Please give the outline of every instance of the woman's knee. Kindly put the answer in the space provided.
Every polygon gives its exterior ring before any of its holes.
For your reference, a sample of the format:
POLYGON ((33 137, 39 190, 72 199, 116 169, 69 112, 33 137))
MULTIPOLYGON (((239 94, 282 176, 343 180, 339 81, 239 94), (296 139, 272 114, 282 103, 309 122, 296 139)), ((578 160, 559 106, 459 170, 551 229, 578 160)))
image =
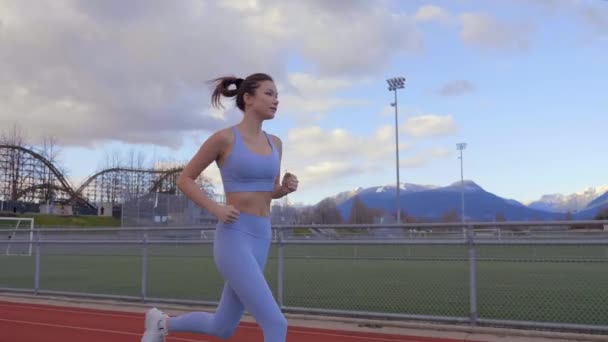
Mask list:
POLYGON ((232 337, 234 334, 238 325, 239 324, 236 325, 227 325, 217 326, 216 325, 215 330, 212 334, 213 335, 220 338, 224 339, 228 339, 232 337))
POLYGON ((279 314, 272 315, 274 316, 268 318, 268 319, 262 327, 263 330, 268 329, 279 332, 286 332, 288 324, 287 320, 283 314, 279 312, 279 314))
POLYGON ((214 335, 222 339, 229 339, 233 336, 236 329, 221 329, 223 330, 218 330, 214 335))
POLYGON ((284 315, 281 315, 279 321, 277 322, 277 326, 279 326, 281 330, 287 331, 288 323, 288 322, 284 315))

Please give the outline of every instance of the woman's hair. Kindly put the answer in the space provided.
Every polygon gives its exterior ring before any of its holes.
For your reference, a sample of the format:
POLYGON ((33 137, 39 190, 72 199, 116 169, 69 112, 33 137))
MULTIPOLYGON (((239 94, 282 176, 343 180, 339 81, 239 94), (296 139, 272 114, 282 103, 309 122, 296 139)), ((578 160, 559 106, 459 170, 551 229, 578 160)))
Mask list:
POLYGON ((262 73, 257 73, 250 75, 244 79, 231 76, 217 78, 211 81, 213 83, 217 83, 211 97, 213 106, 217 108, 222 107, 220 100, 220 96, 231 97, 236 97, 236 106, 243 111, 245 110, 244 94, 254 95, 261 82, 266 81, 274 81, 269 75, 262 73), (235 85, 235 89, 229 89, 230 85, 235 85))

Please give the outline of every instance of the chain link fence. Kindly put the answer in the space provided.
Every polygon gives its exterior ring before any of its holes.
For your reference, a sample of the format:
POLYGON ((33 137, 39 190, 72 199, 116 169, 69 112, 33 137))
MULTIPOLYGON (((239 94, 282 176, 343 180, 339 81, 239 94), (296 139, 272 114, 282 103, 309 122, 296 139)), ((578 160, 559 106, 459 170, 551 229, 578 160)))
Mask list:
MULTIPOLYGON (((505 224, 492 226, 481 224, 460 227, 441 224, 382 226, 378 225, 274 226, 275 237, 265 273, 278 302, 285 311, 342 315, 364 317, 413 319, 486 325, 537 327, 569 331, 608 332, 608 239, 608 232, 603 230, 607 222, 589 221, 586 229, 568 229, 570 222, 552 223, 533 222, 520 226, 505 224)), ((87 296, 106 296, 158 302, 217 304, 224 283, 214 264, 212 251, 214 225, 196 227, 172 227, 122 228, 98 230, 35 230, 36 243, 32 257, 3 256, 0 260, 0 269, 5 270, 0 280, 0 289, 87 296)))
MULTIPOLYGON (((122 205, 120 210, 121 226, 126 227, 144 227, 165 226, 169 227, 211 225, 216 223, 217 219, 206 210, 200 207, 185 196, 160 193, 148 193, 146 195, 126 200, 122 205)), ((220 195, 210 195, 219 203, 225 203, 224 197, 220 195)))

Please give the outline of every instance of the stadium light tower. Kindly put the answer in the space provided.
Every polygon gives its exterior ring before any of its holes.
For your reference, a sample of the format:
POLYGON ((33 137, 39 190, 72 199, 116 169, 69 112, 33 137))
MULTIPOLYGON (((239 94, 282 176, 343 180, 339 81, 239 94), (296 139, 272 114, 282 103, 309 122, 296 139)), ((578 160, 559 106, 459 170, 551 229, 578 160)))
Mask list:
POLYGON ((395 133, 396 155, 396 178, 397 184, 396 193, 397 215, 397 222, 401 224, 401 218, 400 214, 401 210, 400 205, 400 191, 399 168, 399 159, 398 120, 398 111, 397 90, 404 88, 406 79, 403 77, 395 77, 387 80, 388 86, 389 84, 388 90, 394 92, 394 102, 390 104, 395 108, 395 133))
POLYGON ((461 176, 461 221, 464 222, 465 220, 465 213, 464 194, 464 190, 463 169, 463 150, 466 149, 467 144, 465 143, 457 143, 456 145, 458 150, 460 151, 460 155, 459 160, 460 158, 461 176))

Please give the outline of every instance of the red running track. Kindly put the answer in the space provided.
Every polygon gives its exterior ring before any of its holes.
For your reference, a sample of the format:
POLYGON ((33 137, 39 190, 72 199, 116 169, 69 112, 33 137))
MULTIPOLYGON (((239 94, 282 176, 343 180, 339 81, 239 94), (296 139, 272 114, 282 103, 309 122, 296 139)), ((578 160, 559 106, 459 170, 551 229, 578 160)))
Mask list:
MULTIPOLYGON (((46 305, 15 303, 0 301, 0 342, 105 342, 109 341, 118 342, 138 342, 143 332, 144 313, 121 312, 46 305)), ((307 341, 326 342, 460 342, 464 340, 366 333, 289 326, 287 342, 302 342, 307 341)), ((235 335, 229 340, 235 342, 263 342, 262 332, 255 323, 240 323, 235 335)), ((223 342, 226 340, 200 335, 181 333, 175 333, 167 338, 167 342, 223 342)))

